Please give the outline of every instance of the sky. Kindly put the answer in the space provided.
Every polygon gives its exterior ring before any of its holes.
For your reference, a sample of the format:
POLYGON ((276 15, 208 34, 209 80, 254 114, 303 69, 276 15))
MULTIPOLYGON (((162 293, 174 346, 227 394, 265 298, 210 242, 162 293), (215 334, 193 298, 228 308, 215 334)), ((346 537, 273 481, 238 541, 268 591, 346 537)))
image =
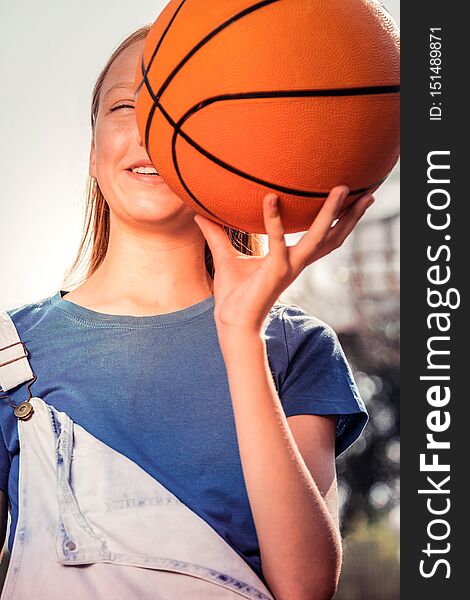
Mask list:
MULTIPOLYGON (((166 2, 155 0, 141 0, 137 3, 119 0, 82 0, 78 1, 48 0, 41 2, 34 0, 0 0, 0 71, 2 75, 0 125, 0 310, 21 306, 53 294, 60 288, 65 272, 75 257, 82 231, 91 131, 89 119, 91 92, 96 78, 109 56, 122 39, 142 25, 154 22, 166 2)), ((390 199, 370 209, 379 211, 398 202, 397 192, 384 189, 382 193, 390 199)), ((384 0, 385 4, 399 25, 399 0, 384 0)))

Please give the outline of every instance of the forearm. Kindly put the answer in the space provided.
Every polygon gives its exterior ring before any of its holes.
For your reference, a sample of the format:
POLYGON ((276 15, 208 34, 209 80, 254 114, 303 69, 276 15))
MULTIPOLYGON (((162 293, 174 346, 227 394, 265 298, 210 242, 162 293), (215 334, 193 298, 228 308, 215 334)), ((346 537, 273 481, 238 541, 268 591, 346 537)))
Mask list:
POLYGON ((277 600, 324 600, 332 597, 338 580, 341 563, 341 540, 335 523, 296 445, 288 424, 270 371, 265 343, 259 333, 219 332, 219 339, 225 362, 235 419, 240 454, 246 486, 260 547, 263 572, 277 600))

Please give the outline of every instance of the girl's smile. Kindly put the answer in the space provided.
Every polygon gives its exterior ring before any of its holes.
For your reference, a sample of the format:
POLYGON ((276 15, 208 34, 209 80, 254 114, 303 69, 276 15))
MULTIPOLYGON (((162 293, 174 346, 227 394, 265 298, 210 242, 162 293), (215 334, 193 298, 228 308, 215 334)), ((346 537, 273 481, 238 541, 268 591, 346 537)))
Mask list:
POLYGON ((165 184, 163 177, 159 175, 147 174, 143 174, 134 172, 129 169, 124 172, 127 174, 135 181, 147 185, 152 185, 165 184))

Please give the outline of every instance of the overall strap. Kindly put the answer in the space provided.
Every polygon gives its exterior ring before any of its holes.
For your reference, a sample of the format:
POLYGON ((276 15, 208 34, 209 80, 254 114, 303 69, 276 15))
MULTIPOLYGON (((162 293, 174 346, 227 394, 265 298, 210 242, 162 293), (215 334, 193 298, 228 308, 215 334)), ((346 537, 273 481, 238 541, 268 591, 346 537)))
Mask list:
POLYGON ((21 384, 34 378, 34 376, 28 360, 28 350, 22 341, 21 341, 16 328, 11 318, 6 311, 0 311, 0 385, 2 390, 6 392, 16 387, 21 384))

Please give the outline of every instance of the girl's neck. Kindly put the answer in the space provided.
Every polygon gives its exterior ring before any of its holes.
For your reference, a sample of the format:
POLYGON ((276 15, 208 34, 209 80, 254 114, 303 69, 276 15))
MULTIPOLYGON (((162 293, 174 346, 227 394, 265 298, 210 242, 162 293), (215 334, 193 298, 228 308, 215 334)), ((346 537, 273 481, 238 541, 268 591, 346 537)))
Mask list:
POLYGON ((124 227, 112 227, 105 257, 94 273, 82 284, 67 294, 67 299, 90 309, 111 314, 129 314, 144 316, 177 311, 202 301, 212 294, 213 282, 207 271, 205 263, 205 239, 198 227, 194 228, 157 234, 143 231, 136 232, 124 227))

